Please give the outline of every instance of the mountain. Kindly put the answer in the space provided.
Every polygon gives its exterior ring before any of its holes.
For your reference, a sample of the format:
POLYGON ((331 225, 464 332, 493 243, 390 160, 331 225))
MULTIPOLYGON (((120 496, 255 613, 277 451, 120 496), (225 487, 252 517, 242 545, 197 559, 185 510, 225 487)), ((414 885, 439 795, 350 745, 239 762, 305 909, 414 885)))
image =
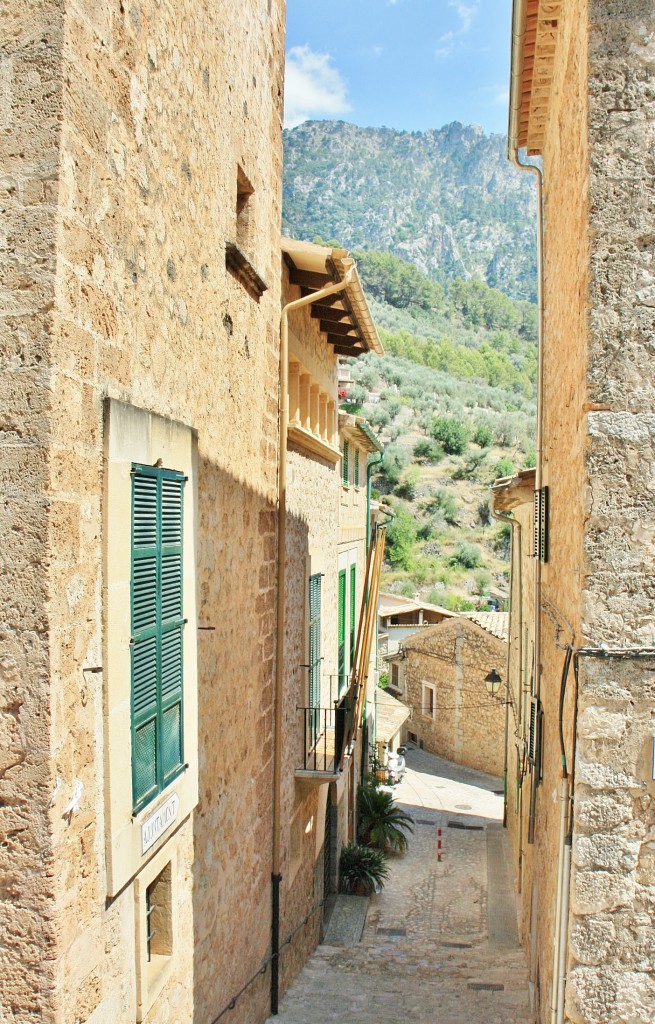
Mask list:
POLYGON ((427 132, 402 132, 385 128, 363 128, 339 121, 313 121, 284 132, 285 159, 283 228, 288 235, 311 240, 315 236, 336 240, 348 249, 373 249, 395 253, 443 285, 454 279, 479 279, 517 299, 536 300, 536 205, 532 177, 517 171, 506 158, 506 140, 500 135, 486 136, 482 128, 455 123, 427 132))

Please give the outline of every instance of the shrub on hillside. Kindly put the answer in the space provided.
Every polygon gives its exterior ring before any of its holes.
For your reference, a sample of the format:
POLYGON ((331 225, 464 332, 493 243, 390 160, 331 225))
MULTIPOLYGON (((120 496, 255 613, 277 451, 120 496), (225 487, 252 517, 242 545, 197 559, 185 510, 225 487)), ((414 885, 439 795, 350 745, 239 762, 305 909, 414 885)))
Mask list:
POLYGON ((458 524, 458 518, 459 510, 457 502, 454 496, 449 491, 444 488, 439 488, 433 495, 428 504, 428 509, 433 512, 438 512, 446 523, 454 526, 458 524))
POLYGON ((469 435, 468 428, 465 422, 455 417, 441 416, 433 420, 431 432, 434 439, 441 443, 446 453, 460 455, 464 453, 468 445, 469 435))
POLYGON ((509 416, 500 416, 495 424, 494 435, 497 444, 503 447, 509 447, 515 444, 516 438, 516 426, 514 420, 509 416))
POLYGON ((475 602, 457 595, 449 594, 444 594, 438 603, 443 607, 451 611, 473 611, 476 607, 475 602))
POLYGON ((473 442, 481 448, 488 448, 491 444, 493 440, 493 430, 489 424, 479 423, 476 427, 473 436, 473 442))
POLYGON ((439 461, 444 456, 444 449, 440 444, 433 440, 426 438, 417 442, 413 450, 414 459, 419 462, 434 463, 439 461))
POLYGON ((417 538, 418 529, 414 516, 400 509, 387 529, 386 538, 386 550, 388 559, 393 567, 403 569, 408 571, 412 569, 414 564, 414 548, 417 538))
POLYGON ((511 477, 514 473, 514 465, 511 459, 507 457, 502 457, 496 464, 494 468, 494 478, 496 479, 504 477, 511 477))
POLYGON ((415 498, 420 478, 420 473, 417 466, 412 466, 406 473, 403 478, 394 489, 395 496, 411 501, 415 498))
POLYGON ((477 572, 474 574, 475 592, 476 593, 482 596, 488 596, 490 591, 491 577, 486 571, 482 570, 477 572))
POLYGON ((455 549, 451 557, 450 561, 452 565, 459 565, 465 568, 470 569, 478 568, 483 563, 482 553, 477 545, 472 544, 465 542, 461 542, 455 549))

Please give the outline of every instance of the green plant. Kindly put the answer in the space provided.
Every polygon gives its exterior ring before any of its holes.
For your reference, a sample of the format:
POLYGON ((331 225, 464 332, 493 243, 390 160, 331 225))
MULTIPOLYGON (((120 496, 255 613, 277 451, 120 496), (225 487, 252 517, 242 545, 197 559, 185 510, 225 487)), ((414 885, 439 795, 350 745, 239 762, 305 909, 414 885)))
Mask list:
POLYGON ((491 582, 491 577, 486 571, 482 570, 474 574, 476 593, 482 596, 488 596, 491 582))
POLYGON ((440 513, 445 521, 450 525, 457 525, 458 521, 458 505, 455 497, 444 488, 439 488, 433 495, 429 502, 428 506, 431 511, 440 513))
POLYGON ((414 517, 400 509, 387 529, 387 556, 392 566, 410 571, 414 564, 413 550, 417 537, 418 528, 414 517))
POLYGON ((458 595, 448 593, 442 596, 441 600, 438 603, 443 607, 451 611, 474 611, 476 606, 474 602, 458 595))
POLYGON ((415 593, 415 589, 413 585, 409 580, 404 580, 399 588, 399 594, 404 597, 413 598, 415 593))
POLYGON ((419 441, 415 444, 413 451, 414 459, 419 462, 427 462, 432 463, 440 461, 444 454, 444 449, 439 443, 433 440, 427 438, 419 441))
POLYGON ((412 500, 415 496, 420 480, 420 473, 417 466, 412 466, 405 473, 402 480, 398 483, 394 489, 394 493, 399 497, 408 500, 412 500))
POLYGON ((451 566, 460 565, 468 569, 473 569, 479 567, 482 563, 482 554, 479 548, 475 545, 463 542, 457 545, 450 559, 451 566))
POLYGON ((389 671, 380 674, 379 679, 379 684, 380 688, 385 689, 389 686, 389 671))
POLYGON ((441 443, 446 453, 451 454, 463 454, 468 446, 469 434, 467 424, 457 418, 444 416, 445 417, 437 417, 433 420, 431 432, 434 439, 441 443))
POLYGON ((397 852, 405 850, 407 846, 407 832, 413 832, 413 820, 410 815, 397 806, 392 795, 388 791, 368 786, 360 786, 358 792, 358 836, 364 844, 384 851, 397 852))
POLYGON ((382 887, 388 876, 388 868, 384 854, 381 850, 353 842, 342 847, 340 858, 340 890, 345 893, 370 895, 382 887))
POLYGON ((507 457, 502 457, 496 464, 493 471, 496 479, 504 477, 509 477, 513 475, 514 471, 514 463, 507 457))
POLYGON ((476 427, 473 437, 473 442, 481 448, 487 448, 491 445, 493 438, 493 431, 490 425, 482 423, 479 423, 476 427))

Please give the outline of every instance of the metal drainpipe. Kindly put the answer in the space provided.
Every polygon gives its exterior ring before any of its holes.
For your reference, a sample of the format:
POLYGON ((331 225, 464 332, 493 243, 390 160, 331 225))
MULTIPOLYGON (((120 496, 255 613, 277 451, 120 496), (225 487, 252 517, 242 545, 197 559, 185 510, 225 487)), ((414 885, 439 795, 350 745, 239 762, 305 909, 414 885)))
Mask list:
POLYGON ((280 893, 281 877, 281 747, 283 714, 284 618, 286 563, 286 483, 288 416, 288 316, 290 312, 345 289, 350 282, 356 266, 355 261, 348 257, 339 262, 348 269, 343 280, 286 304, 281 311, 279 390, 279 452, 278 475, 278 547, 277 570, 277 640, 276 651, 273 780, 272 897, 271 982, 271 1014, 278 1014, 279 989, 280 893))
MULTIPOLYGON (((521 677, 523 668, 522 649, 522 634, 523 630, 522 613, 522 584, 521 561, 522 548, 521 541, 521 524, 508 513, 496 512, 490 505, 490 512, 493 518, 500 522, 509 524, 511 531, 511 553, 509 603, 509 617, 510 629, 512 624, 513 594, 513 567, 515 546, 518 550, 519 571, 517 579, 519 592, 518 599, 519 628, 518 633, 518 698, 517 702, 520 728, 521 704, 521 677), (515 545, 515 535, 519 541, 515 545)), ((507 696, 505 730, 504 771, 503 779, 504 785, 504 802, 503 827, 507 827, 508 781, 508 734, 509 712, 510 676, 512 645, 512 636, 510 631, 508 645, 507 696)), ((519 892, 520 890, 520 871, 519 867, 519 892)))
POLYGON ((370 545, 371 528, 370 517, 371 491, 372 469, 377 468, 384 460, 385 453, 381 452, 380 458, 368 463, 367 468, 367 504, 366 547, 367 553, 370 545))
MULTIPOLYGON (((537 245, 538 273, 538 356, 536 473, 535 486, 537 490, 542 487, 543 457, 543 365, 544 331, 543 200, 543 175, 540 168, 530 164, 521 164, 518 155, 518 122, 521 106, 521 76, 527 0, 514 0, 512 25, 510 99, 508 134, 508 157, 519 170, 527 171, 535 175, 537 182, 537 245)), ((541 563, 538 559, 535 572, 534 679, 535 696, 539 697, 541 686, 541 563)), ((533 772, 532 779, 528 834, 528 842, 534 842, 536 806, 536 772, 533 772)))

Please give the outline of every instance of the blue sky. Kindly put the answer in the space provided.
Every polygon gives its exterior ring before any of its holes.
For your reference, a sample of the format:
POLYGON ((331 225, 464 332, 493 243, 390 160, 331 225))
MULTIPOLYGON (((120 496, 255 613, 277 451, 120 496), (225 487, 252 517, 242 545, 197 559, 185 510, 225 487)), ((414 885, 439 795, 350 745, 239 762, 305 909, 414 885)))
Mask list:
POLYGON ((315 0, 287 0, 287 73, 285 89, 285 125, 289 128, 307 119, 335 118, 366 126, 380 126, 408 130, 436 129, 454 120, 482 125, 486 132, 507 132, 511 0, 333 0, 326 5, 315 0))

